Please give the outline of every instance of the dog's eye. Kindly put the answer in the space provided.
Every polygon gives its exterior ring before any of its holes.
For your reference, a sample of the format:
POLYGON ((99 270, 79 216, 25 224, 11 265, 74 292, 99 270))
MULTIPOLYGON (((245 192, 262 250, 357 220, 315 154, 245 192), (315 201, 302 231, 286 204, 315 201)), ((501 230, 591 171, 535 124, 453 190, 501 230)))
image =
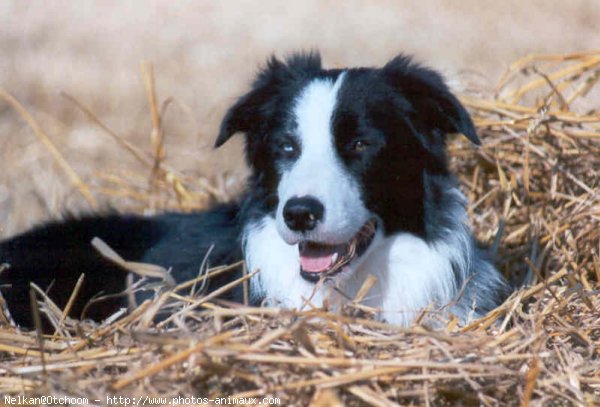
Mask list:
POLYGON ((295 152, 295 145, 291 142, 285 142, 281 144, 281 150, 286 153, 291 153, 295 152))
POLYGON ((367 149, 368 145, 368 144, 366 141, 362 140, 358 139, 360 140, 355 140, 352 144, 352 150, 355 152, 359 152, 357 153, 363 152, 367 149))
POLYGON ((295 154, 297 150, 297 146, 295 142, 290 138, 285 138, 278 143, 278 147, 279 151, 286 155, 291 155, 295 154))

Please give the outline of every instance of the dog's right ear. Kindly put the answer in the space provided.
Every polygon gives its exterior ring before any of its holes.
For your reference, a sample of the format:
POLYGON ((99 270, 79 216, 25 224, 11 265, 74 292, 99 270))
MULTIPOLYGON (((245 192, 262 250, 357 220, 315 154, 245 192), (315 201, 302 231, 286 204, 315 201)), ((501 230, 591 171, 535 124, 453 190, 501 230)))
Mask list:
POLYGON ((251 91, 239 98, 237 102, 228 110, 221 124, 220 131, 215 143, 215 147, 220 147, 237 132, 249 133, 258 130, 260 126, 265 124, 268 119, 269 105, 276 106, 277 100, 276 96, 281 86, 287 81, 301 78, 310 73, 321 69, 321 62, 319 52, 295 53, 282 61, 273 56, 269 59, 265 68, 261 70, 254 82, 251 91))
POLYGON ((234 105, 230 107, 221 123, 221 128, 215 144, 215 148, 221 147, 228 140, 237 132, 247 132, 250 127, 250 121, 256 104, 254 95, 254 91, 253 91, 241 97, 234 105))
POLYGON ((247 132, 251 131, 255 121, 258 120, 258 112, 261 105, 265 103, 268 93, 264 87, 256 88, 239 98, 237 102, 228 110, 221 124, 219 134, 215 142, 215 148, 218 148, 231 138, 236 132, 247 132))

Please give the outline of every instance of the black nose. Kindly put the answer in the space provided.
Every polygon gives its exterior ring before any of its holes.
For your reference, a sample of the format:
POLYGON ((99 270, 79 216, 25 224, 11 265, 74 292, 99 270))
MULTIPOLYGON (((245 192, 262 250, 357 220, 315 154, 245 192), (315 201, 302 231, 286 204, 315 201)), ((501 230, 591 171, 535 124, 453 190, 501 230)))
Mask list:
POLYGON ((317 223, 323 219, 324 211, 323 205, 316 199, 314 197, 306 196, 307 197, 293 198, 288 200, 283 209, 283 216, 286 224, 291 230, 303 232, 311 230, 315 228, 317 223))

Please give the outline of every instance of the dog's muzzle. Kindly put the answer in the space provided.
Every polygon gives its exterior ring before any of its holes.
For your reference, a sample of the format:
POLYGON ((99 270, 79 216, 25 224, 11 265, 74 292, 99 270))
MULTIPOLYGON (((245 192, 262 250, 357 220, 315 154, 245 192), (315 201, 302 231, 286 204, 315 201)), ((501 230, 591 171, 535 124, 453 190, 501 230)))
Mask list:
POLYGON ((308 281, 315 282, 319 280, 323 277, 330 277, 340 272, 354 260, 358 258, 364 254, 374 240, 377 230, 377 221, 373 219, 365 223, 357 233, 347 242, 333 245, 321 242, 307 241, 301 241, 298 246, 299 250, 301 276, 308 281))

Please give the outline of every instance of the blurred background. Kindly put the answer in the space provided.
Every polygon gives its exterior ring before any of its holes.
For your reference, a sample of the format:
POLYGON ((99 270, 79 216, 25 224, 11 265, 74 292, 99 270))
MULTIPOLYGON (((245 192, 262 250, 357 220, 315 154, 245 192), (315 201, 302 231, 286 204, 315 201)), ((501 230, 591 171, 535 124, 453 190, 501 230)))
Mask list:
MULTIPOLYGON (((239 139, 215 153, 211 147, 224 110, 246 89, 258 68, 271 53, 282 57, 295 50, 319 48, 326 66, 381 65, 400 52, 413 54, 417 59, 443 72, 457 92, 491 93, 499 77, 511 62, 528 54, 570 52, 600 48, 600 1, 592 0, 482 1, 478 0, 414 2, 410 1, 262 1, 76 1, 29 2, 6 0, 0 1, 0 86, 17 98, 38 122, 74 170, 91 186, 101 208, 143 211, 148 205, 114 192, 118 183, 145 183, 151 173, 63 94, 71 95, 117 135, 150 153, 151 116, 140 68, 142 60, 153 63, 159 104, 172 97, 163 118, 166 161, 187 179, 204 179, 227 196, 242 187, 245 170, 239 139), (106 193, 109 179, 114 193, 106 193)), ((45 219, 56 218, 68 211, 78 212, 92 209, 29 127, 5 100, 0 99, 0 237, 11 235, 45 219)), ((204 188, 193 184, 188 188, 204 188)))

